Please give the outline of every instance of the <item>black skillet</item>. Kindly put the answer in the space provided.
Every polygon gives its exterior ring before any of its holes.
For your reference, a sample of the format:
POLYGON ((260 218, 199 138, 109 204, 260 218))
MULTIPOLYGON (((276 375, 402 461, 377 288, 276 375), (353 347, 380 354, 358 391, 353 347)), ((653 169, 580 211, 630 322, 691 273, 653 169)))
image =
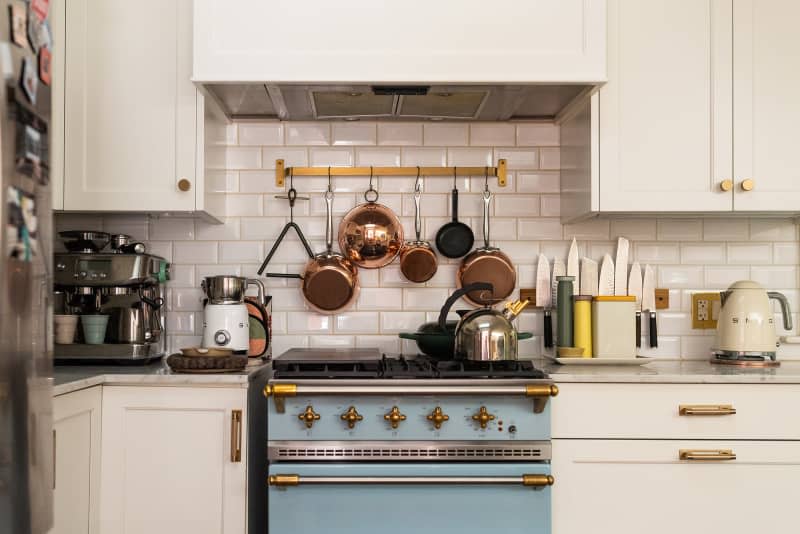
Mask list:
POLYGON ((474 235, 470 227, 463 223, 458 221, 458 193, 456 172, 454 168, 454 187, 451 193, 451 200, 452 220, 440 228, 437 233, 435 241, 437 248, 442 255, 449 258, 459 258, 464 256, 472 249, 474 242, 474 235))

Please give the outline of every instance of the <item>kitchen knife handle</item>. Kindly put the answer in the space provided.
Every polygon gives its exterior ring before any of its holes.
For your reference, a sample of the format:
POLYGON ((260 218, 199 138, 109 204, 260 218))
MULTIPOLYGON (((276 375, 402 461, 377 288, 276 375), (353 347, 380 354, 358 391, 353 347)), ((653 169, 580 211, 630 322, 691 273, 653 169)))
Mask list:
POLYGON ((650 311, 649 327, 650 347, 655 348, 658 346, 658 337, 657 328, 656 311, 650 311))
POLYGON ((641 311, 636 311, 636 347, 641 349, 641 341, 642 315, 641 311))
POLYGON ((544 348, 553 348, 553 338, 552 319, 551 310, 544 310, 544 348))

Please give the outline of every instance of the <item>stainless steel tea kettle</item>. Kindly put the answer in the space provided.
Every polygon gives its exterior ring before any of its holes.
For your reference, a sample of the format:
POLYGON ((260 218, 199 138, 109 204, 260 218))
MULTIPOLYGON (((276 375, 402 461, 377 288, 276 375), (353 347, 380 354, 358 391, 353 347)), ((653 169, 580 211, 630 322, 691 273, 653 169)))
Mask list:
MULTIPOLYGON (((506 303, 502 312, 488 306, 475 309, 463 313, 455 331, 455 358, 480 361, 497 360, 516 360, 518 351, 518 333, 512 322, 528 304, 529 300, 506 303)), ((450 296, 440 312, 439 323, 441 329, 446 332, 446 319, 452 305, 460 298, 473 291, 486 291, 491 292, 493 288, 491 284, 482 282, 470 284, 459 289, 450 296)))

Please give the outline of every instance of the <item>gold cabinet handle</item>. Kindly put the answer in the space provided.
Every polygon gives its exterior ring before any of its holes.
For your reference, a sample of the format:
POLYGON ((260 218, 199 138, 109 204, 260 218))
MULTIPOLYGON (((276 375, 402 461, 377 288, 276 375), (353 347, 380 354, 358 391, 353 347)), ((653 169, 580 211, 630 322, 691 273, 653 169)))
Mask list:
POLYGON ((236 463, 241 462, 242 436, 242 410, 231 410, 231 433, 230 456, 231 462, 236 463))
POLYGON ((737 413, 735 408, 731 405, 727 404, 719 404, 715 405, 679 405, 679 416, 708 416, 733 415, 737 413))
POLYGON ((730 179, 726 179, 722 181, 719 184, 721 191, 725 192, 729 192, 732 190, 733 186, 733 181, 730 179))
POLYGON ((177 185, 178 189, 183 192, 188 192, 191 188, 191 181, 185 178, 181 178, 178 182, 177 185))
POLYGON ((730 449, 679 449, 679 459, 687 461, 727 461, 736 460, 736 454, 730 449))
POLYGON ((746 192, 752 191, 754 188, 754 181, 751 179, 746 179, 741 182, 741 189, 746 192))

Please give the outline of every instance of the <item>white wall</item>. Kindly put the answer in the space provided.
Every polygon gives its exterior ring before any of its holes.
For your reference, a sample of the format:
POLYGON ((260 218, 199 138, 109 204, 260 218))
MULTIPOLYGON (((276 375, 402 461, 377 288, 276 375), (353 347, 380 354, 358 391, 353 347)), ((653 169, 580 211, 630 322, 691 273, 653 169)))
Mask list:
MULTIPOLYGON (((786 294, 795 313, 800 306, 798 275, 798 228, 790 219, 695 219, 649 218, 597 220, 562 227, 559 218, 559 166, 558 129, 555 125, 524 123, 314 123, 240 122, 220 132, 219 148, 207 153, 208 166, 216 168, 208 190, 216 190, 230 217, 219 227, 191 219, 121 215, 110 216, 62 214, 57 217, 58 229, 97 229, 127 233, 147 242, 151 251, 173 262, 173 279, 169 284, 169 321, 171 348, 198 345, 202 328, 200 279, 214 273, 253 276, 289 215, 287 201, 275 199, 274 160, 283 157, 289 165, 408 165, 493 165, 498 158, 507 158, 511 174, 506 189, 489 180, 495 194, 491 241, 508 253, 518 268, 518 286, 534 287, 537 253, 565 258, 570 240, 577 236, 581 254, 599 260, 606 251, 613 254, 617 235, 632 240, 632 259, 656 267, 659 287, 671 288, 671 307, 659 314, 660 348, 642 350, 642 355, 707 359, 713 331, 692 331, 688 314, 691 292, 703 289, 721 290, 734 280, 751 278, 786 294)), ((402 279, 397 262, 381 270, 360 270, 362 293, 354 308, 334 316, 321 316, 306 310, 296 281, 267 279, 274 305, 274 353, 296 346, 378 346, 387 352, 414 351, 411 345, 402 346, 395 333, 414 330, 421 323, 435 319, 439 307, 454 288, 458 261, 440 258, 439 273, 427 284, 413 284, 402 279)), ((295 217, 316 251, 323 251, 326 178, 297 178, 295 188, 312 199, 297 203, 295 217)), ((451 178, 425 178, 422 202, 424 236, 432 241, 438 228, 448 220, 451 178)), ((401 214, 407 237, 413 234, 413 177, 387 177, 376 180, 382 202, 401 214)), ((460 178, 460 218, 471 225, 480 241, 483 177, 460 178)), ((344 213, 361 201, 367 178, 335 177, 335 228, 344 213)), ((295 238, 281 246, 270 267, 271 271, 301 272, 305 259, 299 243, 295 238)), ((541 354, 541 318, 538 312, 526 312, 519 320, 518 328, 533 331, 538 337, 520 344, 521 353, 530 356, 541 354)), ((781 347, 779 356, 800 358, 800 347, 781 347)))

